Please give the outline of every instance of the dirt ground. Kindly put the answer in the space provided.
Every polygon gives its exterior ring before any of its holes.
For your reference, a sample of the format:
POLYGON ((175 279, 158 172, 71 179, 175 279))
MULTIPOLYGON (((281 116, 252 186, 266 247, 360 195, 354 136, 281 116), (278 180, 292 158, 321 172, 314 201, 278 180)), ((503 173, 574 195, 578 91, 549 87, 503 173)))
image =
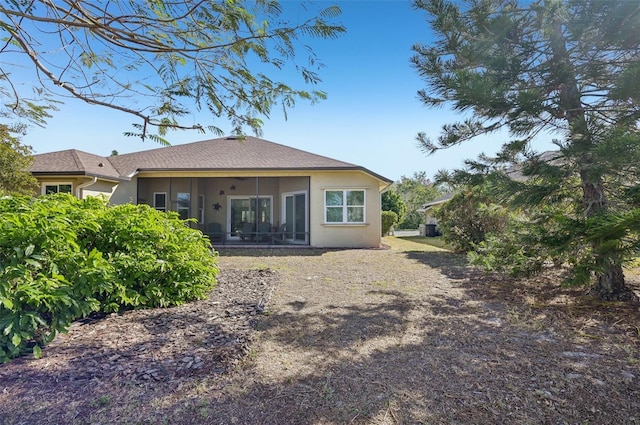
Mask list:
POLYGON ((45 349, 43 359, 21 358, 0 366, 0 424, 480 424, 640 424, 640 309, 638 305, 596 303, 580 289, 560 289, 554 274, 523 281, 481 274, 468 266, 463 256, 390 237, 384 239, 392 248, 376 250, 320 250, 222 251, 220 282, 209 299, 170 309, 128 312, 79 322, 45 349))

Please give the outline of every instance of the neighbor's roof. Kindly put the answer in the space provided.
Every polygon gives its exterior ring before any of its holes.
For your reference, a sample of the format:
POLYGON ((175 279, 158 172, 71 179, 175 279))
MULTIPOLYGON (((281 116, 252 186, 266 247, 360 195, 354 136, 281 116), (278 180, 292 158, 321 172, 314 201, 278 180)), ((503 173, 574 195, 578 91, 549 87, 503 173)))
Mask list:
MULTIPOLYGON (((546 151, 542 153, 535 156, 534 159, 538 160, 538 161, 547 163, 551 165, 562 165, 565 161, 563 155, 560 151, 555 150, 553 151, 546 151)), ((518 180, 522 181, 528 178, 522 174, 523 163, 519 163, 511 166, 505 170, 505 174, 510 178, 514 180, 518 180)))
POLYGON ((95 176, 110 179, 120 180, 120 174, 107 158, 73 149, 34 155, 34 162, 29 170, 34 174, 61 175, 76 175, 95 176))
POLYGON ((421 212, 425 212, 428 208, 432 206, 441 204, 448 201, 453 197, 453 193, 449 192, 431 201, 424 204, 423 204, 421 208, 416 211, 421 212))
POLYGON ((212 171, 291 170, 360 170, 388 183, 392 181, 360 166, 304 151, 254 137, 245 137, 241 139, 234 137, 222 138, 160 148, 144 151, 107 157, 101 157, 74 150, 35 155, 35 161, 31 172, 44 174, 48 171, 58 173, 84 170, 89 175, 104 171, 106 163, 119 178, 130 178, 138 171, 212 171), (75 158, 87 158, 87 163, 80 166, 75 158), (103 166, 96 169, 96 161, 102 162, 103 166))

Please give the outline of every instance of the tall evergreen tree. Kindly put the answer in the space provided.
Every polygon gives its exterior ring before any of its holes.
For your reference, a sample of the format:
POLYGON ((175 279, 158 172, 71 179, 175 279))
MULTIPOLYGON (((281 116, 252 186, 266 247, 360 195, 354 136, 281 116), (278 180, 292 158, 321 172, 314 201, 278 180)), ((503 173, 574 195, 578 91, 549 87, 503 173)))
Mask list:
MULTIPOLYGON (((524 179, 502 178, 511 191, 505 193, 522 208, 550 205, 557 206, 552 217, 563 228, 557 233, 572 236, 561 243, 573 251, 574 280, 586 281, 594 276, 593 293, 603 299, 624 299, 631 295, 625 284, 622 266, 626 256, 638 251, 638 214, 631 194, 640 192, 637 166, 640 155, 640 84, 640 2, 624 0, 541 0, 532 2, 512 0, 474 0, 463 2, 436 0, 415 0, 415 7, 427 11, 429 23, 437 36, 435 43, 414 45, 413 65, 428 84, 419 94, 423 102, 431 106, 449 105, 466 116, 463 121, 446 125, 435 140, 422 132, 417 140, 428 153, 493 133, 509 135, 495 161, 520 162, 519 171, 524 179), (541 134, 557 137, 558 154, 550 159, 534 153, 532 143, 541 134)), ((545 240, 549 244, 562 242, 557 238, 545 240)))

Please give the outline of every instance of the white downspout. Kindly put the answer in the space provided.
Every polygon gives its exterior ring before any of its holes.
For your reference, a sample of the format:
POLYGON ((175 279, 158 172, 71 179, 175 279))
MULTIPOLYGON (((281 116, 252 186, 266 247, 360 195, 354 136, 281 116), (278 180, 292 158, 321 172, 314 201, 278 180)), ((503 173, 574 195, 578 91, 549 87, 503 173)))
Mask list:
POLYGON ((93 177, 91 181, 87 182, 81 184, 76 187, 76 196, 78 199, 82 199, 81 196, 81 191, 85 188, 90 186, 96 183, 97 181, 97 177, 93 177))

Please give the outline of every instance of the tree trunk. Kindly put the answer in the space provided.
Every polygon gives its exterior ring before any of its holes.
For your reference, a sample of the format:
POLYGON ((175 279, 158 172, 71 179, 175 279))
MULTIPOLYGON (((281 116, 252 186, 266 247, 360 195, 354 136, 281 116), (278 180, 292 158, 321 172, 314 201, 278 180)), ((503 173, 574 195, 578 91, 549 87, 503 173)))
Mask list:
POLYGON ((619 262, 611 262, 605 267, 605 271, 596 274, 596 281, 590 292, 592 295, 601 300, 608 301, 628 301, 635 300, 636 296, 630 289, 626 287, 623 270, 619 262))
MULTIPOLYGON (((576 78, 576 73, 567 50, 561 17, 557 16, 551 21, 550 44, 553 55, 556 88, 560 100, 559 106, 564 112, 564 116, 568 123, 571 141, 578 153, 574 159, 578 165, 583 195, 583 213, 585 217, 591 217, 608 212, 609 206, 603 182, 603 176, 594 165, 594 161, 591 151, 595 142, 588 125, 584 110, 582 106, 581 94, 576 78)), ((590 291, 593 295, 602 300, 617 300, 633 298, 633 294, 626 286, 620 257, 616 254, 602 254, 600 243, 594 240, 592 247, 597 266, 595 273, 596 282, 590 291)))
MULTIPOLYGON (((634 299, 633 293, 626 287, 625 280, 620 257, 616 254, 600 254, 601 248, 599 242, 595 241, 592 244, 593 253, 596 257, 595 283, 591 290, 591 294, 601 300, 608 301, 626 301, 634 299)), ((605 213, 608 209, 608 203, 601 176, 592 176, 590 164, 590 158, 587 159, 583 158, 582 168, 580 174, 583 192, 584 214, 587 217, 593 216, 597 214, 605 213)))

